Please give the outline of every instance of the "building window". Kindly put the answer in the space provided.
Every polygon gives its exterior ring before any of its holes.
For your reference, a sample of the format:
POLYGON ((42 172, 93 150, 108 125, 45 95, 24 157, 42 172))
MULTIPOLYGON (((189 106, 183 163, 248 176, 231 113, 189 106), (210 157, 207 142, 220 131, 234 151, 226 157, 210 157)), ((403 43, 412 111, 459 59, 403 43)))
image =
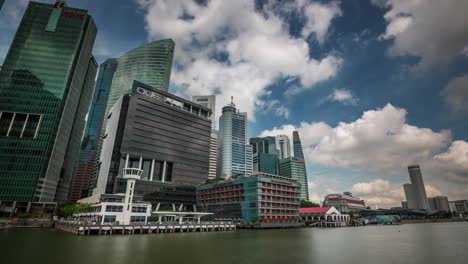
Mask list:
POLYGON ((123 210, 123 206, 117 206, 107 205, 106 208, 106 212, 122 212, 123 210))
POLYGON ((151 171, 151 164, 152 160, 148 160, 147 159, 143 160, 142 168, 143 172, 141 179, 142 180, 148 180, 150 179, 151 171))
POLYGON ((130 222, 133 223, 144 223, 145 221, 145 216, 131 216, 130 218, 130 222))
POLYGON ((167 162, 166 165, 165 182, 171 182, 172 180, 173 164, 174 163, 167 162))
POLYGON ((104 218, 104 223, 114 223, 116 220, 116 216, 114 215, 105 215, 104 218))
POLYGON ((5 112, 0 112, 0 136, 4 136, 26 138, 36 138, 38 129, 41 121, 41 115, 23 113, 5 112))
POLYGON ((139 168, 139 166, 140 158, 131 158, 133 157, 129 158, 128 168, 139 168))
POLYGON ((152 180, 154 181, 161 182, 162 180, 162 174, 163 162, 159 161, 155 161, 154 164, 153 176, 152 180))
POLYGON ((147 208, 143 206, 132 206, 132 212, 137 213, 146 213, 147 208))

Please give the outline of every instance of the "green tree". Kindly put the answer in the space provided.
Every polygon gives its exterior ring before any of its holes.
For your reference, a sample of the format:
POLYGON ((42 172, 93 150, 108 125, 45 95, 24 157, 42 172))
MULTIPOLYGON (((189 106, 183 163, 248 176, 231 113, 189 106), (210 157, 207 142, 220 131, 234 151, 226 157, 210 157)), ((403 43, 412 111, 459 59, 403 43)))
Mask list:
POLYGON ((66 204, 59 208, 58 212, 58 216, 61 217, 67 217, 72 215, 75 213, 86 212, 91 211, 92 207, 91 204, 83 203, 79 203, 75 204, 66 204))
POLYGON ((320 207, 320 205, 316 203, 314 203, 310 201, 305 200, 301 200, 300 206, 301 208, 314 207, 320 207))

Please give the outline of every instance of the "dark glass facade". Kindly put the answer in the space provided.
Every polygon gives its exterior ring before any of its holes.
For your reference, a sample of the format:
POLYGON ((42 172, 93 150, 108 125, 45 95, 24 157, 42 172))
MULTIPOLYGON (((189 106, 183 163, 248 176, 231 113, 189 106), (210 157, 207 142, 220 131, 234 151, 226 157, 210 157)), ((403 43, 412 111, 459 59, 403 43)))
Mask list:
POLYGON ((266 137, 262 138, 252 138, 248 141, 252 147, 253 155, 253 172, 261 172, 275 175, 279 175, 278 152, 276 148, 276 141, 275 137, 266 137))
POLYGON ((293 131, 293 147, 294 157, 300 159, 304 160, 304 156, 301 141, 298 132, 299 131, 293 131))
POLYGON ((92 18, 88 15, 86 10, 71 8, 60 2, 54 5, 30 2, 26 10, 5 60, 0 77, 0 200, 51 202, 55 200, 61 201, 67 198, 74 166, 78 157, 81 138, 85 123, 85 117, 91 99, 97 65, 91 54, 97 30, 92 18))
POLYGON ((117 59, 111 58, 101 64, 95 88, 91 106, 89 111, 88 118, 81 146, 78 165, 72 180, 72 187, 69 200, 73 202, 90 195, 89 191, 91 178, 96 164, 99 160, 99 153, 98 148, 101 137, 103 121, 104 120, 106 107, 112 83, 112 79, 117 66, 117 59))

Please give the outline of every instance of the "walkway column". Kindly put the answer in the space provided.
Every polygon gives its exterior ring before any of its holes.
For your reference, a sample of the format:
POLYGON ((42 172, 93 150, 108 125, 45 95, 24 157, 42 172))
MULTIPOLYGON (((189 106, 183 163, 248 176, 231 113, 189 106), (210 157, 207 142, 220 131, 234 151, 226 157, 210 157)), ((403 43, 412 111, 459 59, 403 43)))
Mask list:
POLYGON ((200 224, 201 220, 201 216, 198 216, 197 223, 200 224))

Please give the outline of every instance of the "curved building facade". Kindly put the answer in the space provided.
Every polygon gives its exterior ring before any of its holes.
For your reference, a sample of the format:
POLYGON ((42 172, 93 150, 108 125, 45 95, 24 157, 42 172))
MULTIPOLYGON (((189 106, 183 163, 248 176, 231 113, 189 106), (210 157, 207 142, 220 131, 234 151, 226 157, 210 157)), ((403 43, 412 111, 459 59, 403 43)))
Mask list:
POLYGON ((135 80, 167 92, 168 91, 175 44, 172 39, 165 39, 152 42, 136 48, 127 52, 118 59, 118 66, 113 78, 111 91, 109 97, 107 105, 107 113, 118 99, 123 95, 131 92, 134 79, 135 80))

